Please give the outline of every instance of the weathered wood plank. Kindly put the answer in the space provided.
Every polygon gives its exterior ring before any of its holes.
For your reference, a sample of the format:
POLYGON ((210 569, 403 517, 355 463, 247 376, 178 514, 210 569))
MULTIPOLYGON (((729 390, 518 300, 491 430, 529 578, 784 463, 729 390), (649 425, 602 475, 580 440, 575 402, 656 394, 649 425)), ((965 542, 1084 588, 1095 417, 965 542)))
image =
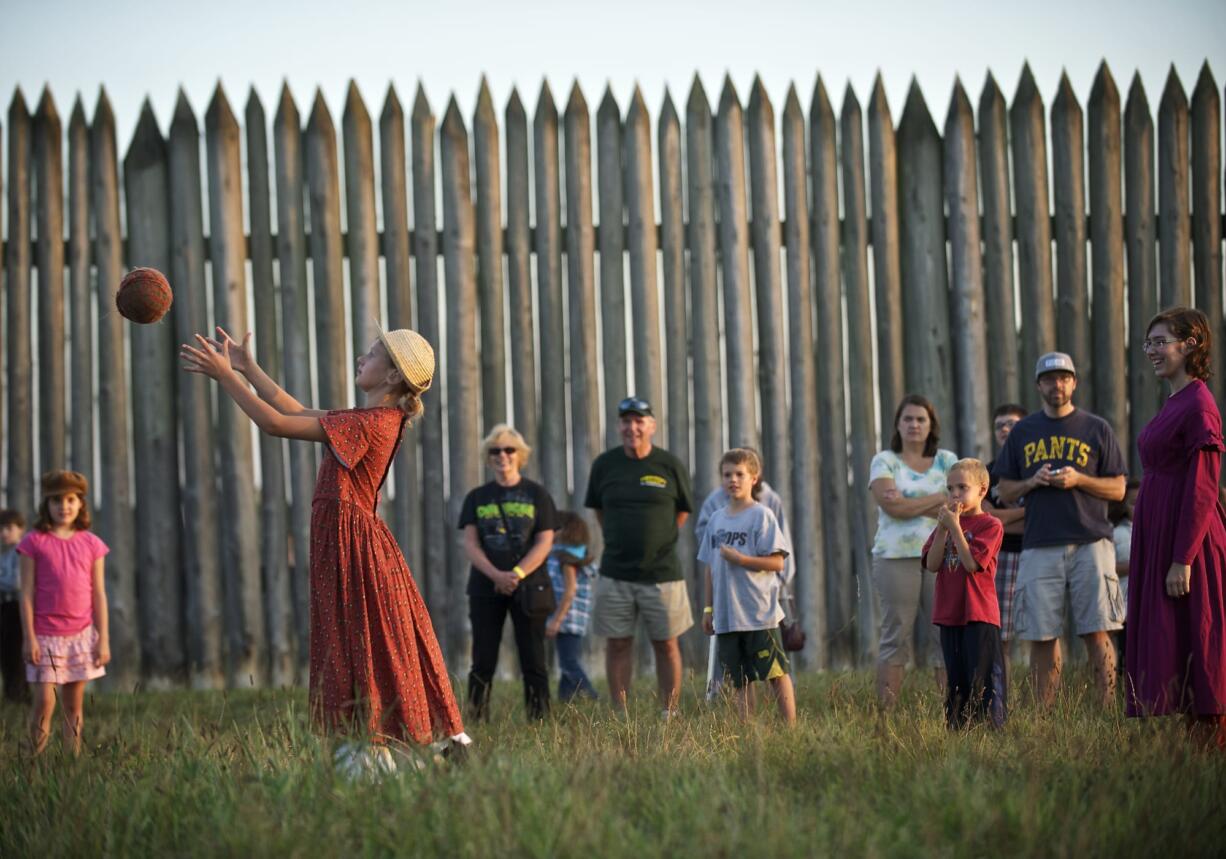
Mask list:
MULTIPOLYGON (((178 474, 178 439, 176 421, 176 377, 173 321, 166 319, 156 324, 130 326, 132 388, 139 393, 133 400, 133 438, 140 452, 135 474, 136 512, 137 586, 143 680, 153 688, 170 688, 186 680, 186 658, 183 635, 183 581, 179 574, 181 517, 178 479, 167 478, 178 474), (168 572, 168 558, 175 565, 168 572)), ((124 180, 128 236, 128 267, 148 266, 164 272, 170 268, 168 151, 148 100, 143 105, 134 136, 124 160, 124 180)))
POLYGON ((709 101, 700 80, 696 74, 687 102, 685 131, 686 137, 686 170, 688 210, 687 241, 689 257, 690 313, 690 337, 693 365, 694 438, 694 490, 697 498, 704 499, 719 485, 718 461, 723 449, 723 387, 721 383, 718 298, 718 264, 716 250, 716 214, 713 148, 713 121, 709 101))
POLYGON ((1083 115, 1066 73, 1062 74, 1051 112, 1052 163, 1054 186, 1056 261, 1057 344, 1059 349, 1074 356, 1078 370, 1077 398, 1083 407, 1097 411, 1094 390, 1094 365, 1096 358, 1091 348, 1089 303, 1087 285, 1085 189, 1083 115))
POLYGON ((1182 84, 1172 64, 1158 109, 1158 145, 1159 247, 1160 253, 1159 282, 1161 307, 1188 306, 1192 301, 1191 272, 1191 241, 1189 211, 1189 120, 1188 101, 1182 84))
POLYGON ((605 441, 607 448, 620 444, 616 404, 629 393, 626 322, 626 291, 624 265, 625 231, 624 218, 625 214, 622 175, 622 135, 620 110, 611 90, 607 88, 597 112, 597 176, 599 207, 600 294, 605 416, 605 441))
POLYGON ((93 322, 95 315, 92 304, 92 276, 89 199, 89 140, 83 105, 79 95, 75 99, 68 126, 68 211, 69 231, 68 260, 70 275, 69 304, 71 352, 70 374, 71 467, 84 474, 91 485, 95 485, 94 450, 93 363, 94 349, 93 322))
MULTIPOLYGON (((512 396, 515 425, 531 448, 537 448, 539 436, 537 429, 538 415, 531 265, 531 242, 529 172, 529 147, 526 112, 517 91, 513 89, 505 110, 507 166, 507 214, 506 255, 507 259, 512 396)), ((529 469, 539 475, 535 462, 530 461, 529 469)))
POLYGON ((794 586, 799 617, 806 634, 806 647, 801 656, 807 666, 823 669, 827 664, 826 578, 830 568, 823 562, 824 528, 818 478, 817 425, 812 291, 809 255, 809 221, 806 160, 805 121, 794 85, 790 86, 782 115, 783 176, 786 238, 789 363, 791 389, 790 436, 793 458, 787 471, 774 477, 779 487, 785 489, 792 502, 791 529, 795 575, 794 586))
MULTIPOLYGON (((480 382, 476 348, 477 327, 476 320, 477 293, 475 274, 475 219, 470 183, 468 135, 456 102, 452 97, 440 127, 441 172, 444 225, 443 235, 446 297, 446 377, 448 401, 449 455, 449 475, 448 522, 458 522, 465 494, 480 483, 478 406, 480 382)), ((468 561, 458 546, 460 531, 452 529, 449 600, 446 609, 450 641, 457 654, 467 649, 467 632, 459 597, 468 575, 468 561)))
POLYGON ((913 80, 897 132, 899 191, 901 204, 900 231, 900 266, 902 278, 902 305, 906 324, 904 338, 907 390, 925 395, 933 402, 939 416, 949 421, 954 415, 954 403, 947 369, 953 365, 950 350, 949 293, 946 261, 942 190, 942 145, 940 136, 917 84, 913 80))
MULTIPOLYGON (((185 525, 181 537, 184 590, 183 600, 188 679, 193 688, 220 688, 224 682, 223 661, 223 605, 219 545, 220 533, 211 381, 201 375, 180 373, 176 381, 183 453, 183 478, 180 495, 185 525)), ((175 336, 180 343, 191 343, 195 333, 211 333, 208 320, 199 126, 184 92, 179 90, 169 135, 168 158, 170 201, 169 217, 171 249, 169 274, 175 293, 173 320, 175 336)))
POLYGON ((1132 443, 1129 448, 1131 474, 1139 474, 1141 469, 1135 441, 1141 430, 1156 413, 1162 398, 1159 384, 1141 348, 1149 320, 1157 313, 1157 262, 1154 181, 1154 130, 1152 114, 1138 73, 1132 80, 1126 105, 1124 119, 1125 220, 1124 225, 1127 256, 1128 310, 1129 325, 1128 336, 1130 423, 1132 443))
POLYGON ((548 82, 542 84, 534 120, 534 155, 537 275, 537 307, 542 360, 540 389, 539 454, 543 484, 555 499, 568 498, 567 483, 566 395, 563 361, 543 361, 545 354, 561 354, 564 344, 564 333, 558 127, 558 113, 548 82))
POLYGON ((352 368, 358 356, 365 353, 377 336, 377 324, 381 316, 378 232, 375 210, 373 135, 371 118, 355 82, 351 80, 348 87, 342 119, 347 236, 345 251, 348 261, 351 322, 346 368, 352 368))
MULTIPOLYGON (((431 608, 434 625, 445 654, 453 661, 460 653, 459 643, 451 640, 450 608, 456 601, 447 563, 455 525, 444 513, 446 509, 441 384, 435 384, 423 397, 425 412, 420 422, 422 443, 422 536, 425 546, 424 558, 427 601, 431 608)), ((418 86, 410 119, 411 132, 415 270, 419 333, 440 353, 442 343, 442 311, 438 283, 435 159, 435 120, 423 88, 418 86)))
MULTIPOLYGON (((1039 408, 1038 393, 1033 381, 1034 369, 1040 356, 1056 347, 1055 313, 1052 293, 1051 226, 1048 198, 1046 136, 1043 104, 1028 63, 1024 67, 1010 113, 1014 190, 1016 203, 1018 272, 1021 310, 1021 402, 1031 409, 1039 408)), ((1073 356, 1075 362, 1082 356, 1073 356)))
MULTIPOLYGON (((1192 216, 1193 264, 1196 305, 1208 318, 1211 332, 1223 332, 1222 270, 1221 119, 1220 99, 1216 81, 1206 61, 1202 67, 1193 95, 1191 107, 1192 201, 1192 216)), ((1220 346, 1212 351, 1212 376, 1206 381, 1219 403, 1226 389, 1226 359, 1220 346)))
POLYGON ((845 512, 850 508, 846 421, 842 303, 839 269, 839 214, 837 188, 836 122, 822 78, 818 78, 810 105, 810 136, 811 210, 810 245, 813 258, 816 313, 815 348, 823 360, 816 362, 816 388, 822 498, 828 641, 830 667, 843 668, 855 664, 858 650, 868 643, 868 631, 858 629, 851 531, 851 524, 845 512))
MULTIPOLYGON (((762 409, 762 436, 765 473, 772 479, 780 480, 790 466, 786 393, 786 363, 783 309, 778 183, 774 111, 760 77, 752 85, 747 114, 751 186, 752 231, 758 336, 758 386, 762 409)), ((791 518, 791 501, 789 493, 782 498, 785 511, 791 518)))
POLYGON ((477 185, 476 234, 478 260, 477 273, 477 286, 480 316, 480 343, 482 425, 487 428, 507 420, 506 390, 506 346, 504 332, 502 257, 503 251, 499 141, 497 119, 487 81, 482 77, 473 123, 475 170, 477 185))
POLYGON ((753 356, 752 301, 748 255, 749 214, 746 193, 744 130, 741 104, 729 75, 724 81, 715 124, 716 170, 718 192, 727 384, 728 437, 730 445, 759 447, 753 356))
POLYGON ((567 223, 566 244, 568 279, 571 387, 572 444, 574 487, 568 503, 573 510, 582 510, 591 463, 600 450, 600 409, 597 351, 597 316, 595 286, 595 240, 593 222, 591 129, 589 110, 579 86, 574 83, 565 112, 565 159, 567 223))
MULTIPOLYGON (((380 119, 380 153, 387 311, 388 329, 412 328, 414 324, 411 285, 410 231, 408 201, 407 156, 404 112, 394 87, 389 85, 380 119)), ((417 459, 420 437, 415 425, 405 428, 400 449, 395 458, 393 478, 395 492, 390 509, 390 526, 414 574, 421 575, 424 549, 420 531, 421 509, 417 459)))
POLYGON ((1004 98, 993 76, 989 71, 978 105, 979 131, 978 138, 983 224, 985 303, 987 325, 992 337, 992 347, 989 351, 989 387, 992 406, 1019 402, 1024 374, 1019 367, 1019 346, 1015 308, 1014 261, 1012 217, 1012 195, 1009 175, 1008 140, 1008 120, 1004 98))
POLYGON ((1098 69, 1088 104, 1089 177, 1093 277, 1092 288, 1095 410, 1110 423, 1125 451, 1130 447, 1127 414, 1127 348, 1125 336, 1124 271, 1120 97, 1105 60, 1098 69))
POLYGON ((351 365, 346 355, 346 347, 343 284, 343 251, 340 226, 340 198, 336 133, 334 124, 321 92, 317 90, 305 133, 306 167, 311 221, 309 249, 312 263, 316 328, 316 372, 319 409, 333 409, 347 407, 351 365))
POLYGON ((33 368, 31 272, 31 172, 32 120, 21 90, 17 88, 8 110, 8 197, 6 269, 7 375, 7 505, 18 510, 34 510, 37 505, 33 434, 34 430, 33 374, 20 368, 33 368))
MULTIPOLYGON (((279 689, 294 682, 294 667, 291 640, 293 619, 288 566, 288 513, 286 504, 284 440, 262 432, 259 437, 261 486, 260 491, 260 551, 269 684, 279 689)), ((282 376, 282 353, 278 343, 279 328, 277 286, 273 274, 274 249, 271 228, 271 193, 266 118, 262 103, 252 87, 245 109, 248 210, 250 226, 249 242, 256 348, 261 365, 271 378, 280 383, 282 376)), ((374 266, 377 299, 377 258, 374 266)), ((350 230, 352 238, 353 221, 351 217, 350 230)))
POLYGON ((899 248, 899 211, 896 143, 893 122, 880 73, 877 74, 868 107, 870 194, 872 216, 871 237, 874 265, 878 361, 877 365, 879 416, 882 440, 889 439, 894 431, 891 422, 897 404, 905 393, 904 335, 899 248))
MULTIPOLYGON (((304 194, 304 157, 300 115, 288 86, 283 85, 273 126, 277 197, 277 246, 279 262, 281 310, 281 339, 284 358, 284 382, 286 391, 301 403, 310 404, 318 402, 312 394, 308 279, 307 275, 304 194)), ((295 654, 299 682, 305 681, 309 657, 309 531, 316 466, 317 444, 292 440, 289 444, 291 492, 290 525, 293 554, 291 590, 293 596, 295 631, 295 654)))
MULTIPOLYGON (((250 422, 228 397, 219 397, 217 434, 223 503, 221 521, 223 594, 225 610, 227 683, 232 687, 263 684, 266 677, 266 631, 261 592, 259 534, 253 474, 254 464, 250 422)), ((210 226, 210 248, 213 294, 213 311, 217 324, 229 332, 248 332, 246 260, 241 189, 240 131, 235 117, 219 83, 205 116, 210 226)))
POLYGON ((650 118, 640 89, 636 85, 624 122, 624 174, 627 221, 626 244, 629 253, 632 332, 634 363, 634 393, 652 403, 660 428, 658 439, 666 445, 671 440, 670 423, 663 395, 660 337, 659 284, 656 260, 658 247, 656 230, 650 137, 650 118))
POLYGON ((982 258, 980 244, 979 198, 973 109, 960 80, 956 80, 944 130, 944 171, 945 199, 949 214, 950 312, 949 320, 953 350, 954 397, 959 456, 972 456, 986 462, 992 457, 990 404, 983 394, 983 380, 988 377, 987 337, 982 258))
MULTIPOLYGON (((842 171, 842 197, 844 213, 841 256, 849 343, 863 345, 847 350, 847 378, 854 380, 873 380, 874 356, 872 347, 872 297, 868 280, 866 191, 864 137, 861 107, 850 84, 847 85, 840 114, 840 159, 842 171)), ((877 628, 871 577, 870 535, 876 524, 871 519, 875 509, 867 485, 871 459, 877 449, 877 390, 875 384, 851 384, 846 394, 849 417, 851 457, 850 466, 852 488, 849 496, 853 570, 858 589, 857 626, 863 641, 862 652, 872 649, 870 641, 877 628)))
MULTIPOLYGON (((139 678, 140 659, 136 597, 135 537, 130 477, 129 422, 123 318, 113 310, 115 293, 123 276, 123 240, 120 225, 118 159, 114 115, 105 90, 100 90, 90 131, 91 199, 95 229, 95 255, 97 272, 99 410, 99 445, 108 454, 100 458, 100 484, 96 497, 106 500, 98 508, 97 533, 108 545, 106 577, 112 658, 107 677, 109 689, 130 691, 139 678)), ((23 186, 28 155, 28 117, 23 120, 24 103, 18 111, 9 108, 10 189, 23 186)), ((28 247, 28 212, 13 206, 14 197, 10 195, 9 242, 24 231, 24 246, 28 247)), ((20 315, 14 313, 15 285, 27 284, 25 327, 28 332, 28 281, 15 280, 13 266, 9 270, 9 325, 20 315)), ((21 450, 17 424, 10 423, 9 450, 21 450)), ((20 484, 10 459, 10 504, 20 484)), ((9 329, 10 367, 15 366, 13 328, 9 329)), ((10 375, 10 417, 13 413, 13 387, 22 377, 10 375)), ((27 451, 23 469, 33 466, 32 453, 27 451)), ((18 249, 10 245, 10 264, 18 254, 18 249)), ((23 360, 30 362, 28 339, 23 360)), ((30 412, 27 397, 24 413, 30 412)))
POLYGON ((37 235, 35 265, 38 271, 38 375, 39 383, 38 412, 39 462, 42 471, 65 468, 67 463, 66 426, 66 369, 64 345, 66 337, 64 291, 64 253, 62 137, 62 125, 50 89, 45 87, 33 117, 33 153, 36 230, 37 235))

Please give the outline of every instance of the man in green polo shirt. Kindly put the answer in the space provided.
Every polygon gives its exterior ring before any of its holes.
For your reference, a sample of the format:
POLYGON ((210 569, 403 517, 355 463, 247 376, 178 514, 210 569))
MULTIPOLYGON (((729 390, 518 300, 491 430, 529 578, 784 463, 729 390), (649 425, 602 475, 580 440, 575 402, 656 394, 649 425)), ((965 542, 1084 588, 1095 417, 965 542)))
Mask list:
POLYGON ((674 712, 680 694, 681 660, 678 636, 693 625, 692 611, 676 550, 679 529, 694 507, 689 472, 677 457, 651 444, 656 425, 649 402, 630 396, 617 406, 622 446, 608 450, 593 461, 584 505, 595 510, 603 531, 605 546, 596 587, 593 632, 607 638, 607 674, 612 702, 624 710, 632 670, 634 628, 641 615, 654 649, 660 702, 666 718, 674 712))

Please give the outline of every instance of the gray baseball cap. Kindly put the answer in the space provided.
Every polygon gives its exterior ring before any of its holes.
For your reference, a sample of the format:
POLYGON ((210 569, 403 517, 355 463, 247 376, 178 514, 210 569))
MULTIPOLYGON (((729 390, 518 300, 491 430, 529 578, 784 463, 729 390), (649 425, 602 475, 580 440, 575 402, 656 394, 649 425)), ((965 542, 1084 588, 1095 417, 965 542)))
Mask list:
POLYGON ((1035 378, 1036 382, 1044 373, 1062 371, 1077 375, 1073 359, 1068 354, 1060 352, 1049 352, 1040 357, 1035 368, 1035 378))

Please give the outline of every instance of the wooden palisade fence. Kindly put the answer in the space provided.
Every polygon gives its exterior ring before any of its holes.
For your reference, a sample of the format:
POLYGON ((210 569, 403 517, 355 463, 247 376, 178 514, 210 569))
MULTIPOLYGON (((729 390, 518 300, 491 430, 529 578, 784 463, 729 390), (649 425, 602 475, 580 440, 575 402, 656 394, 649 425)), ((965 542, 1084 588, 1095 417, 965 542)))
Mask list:
MULTIPOLYGON (((486 477, 477 441, 492 423, 512 419, 537 451, 530 468, 563 507, 580 505, 591 458, 617 440, 614 403, 631 391, 652 401, 660 420, 659 441, 691 465, 699 500, 716 486, 718 454, 730 444, 756 444, 790 511, 809 666, 842 667, 869 659, 875 646, 868 547, 875 519, 865 481, 870 457, 888 440, 895 402, 909 390, 929 395, 944 422, 942 443, 965 455, 991 457, 990 406, 1007 400, 1037 406, 1030 373, 1038 354, 1057 347, 1073 353, 1082 373, 1077 402, 1107 417, 1128 447, 1161 398, 1139 346, 1145 321, 1161 306, 1194 302, 1223 333, 1220 92, 1206 64, 1189 101, 1172 68, 1154 122, 1141 80, 1134 78, 1124 104, 1104 64, 1083 113, 1065 77, 1048 111, 1027 67, 1010 105, 990 74, 975 106, 957 82, 941 129, 914 83, 896 124, 878 79, 865 110, 849 85, 837 114, 819 77, 806 115, 792 87, 779 120, 760 80, 745 105, 728 79, 714 108, 696 78, 681 115, 667 92, 655 125, 637 88, 624 111, 607 91, 593 117, 577 84, 560 110, 544 84, 531 120, 514 90, 500 121, 484 80, 470 126, 451 99, 439 124, 420 87, 408 116, 390 87, 376 127, 356 86, 349 87, 339 130, 319 93, 305 118, 284 88, 270 124, 254 91, 240 123, 219 85, 200 123, 181 93, 166 136, 146 103, 121 165, 112 108, 102 91, 89 121, 78 98, 65 131, 49 91, 31 111, 18 90, 6 122, 3 361, 5 503, 32 513, 40 471, 69 465, 92 479, 99 531, 109 544, 114 686, 300 682, 306 655, 309 509, 318 449, 259 437, 228 402, 177 369, 176 344, 219 323, 236 334, 253 329, 261 362, 296 398, 334 408, 349 405, 352 367, 380 320, 419 329, 439 350, 439 377, 394 467, 384 512, 411 560, 453 667, 466 664, 465 564, 454 525, 463 493, 486 477), (139 264, 167 271, 177 295, 166 321, 147 328, 124 323, 112 308, 122 272, 139 264)), ((694 582, 691 532, 683 549, 694 582)), ((1213 390, 1222 395, 1222 350, 1213 390)))

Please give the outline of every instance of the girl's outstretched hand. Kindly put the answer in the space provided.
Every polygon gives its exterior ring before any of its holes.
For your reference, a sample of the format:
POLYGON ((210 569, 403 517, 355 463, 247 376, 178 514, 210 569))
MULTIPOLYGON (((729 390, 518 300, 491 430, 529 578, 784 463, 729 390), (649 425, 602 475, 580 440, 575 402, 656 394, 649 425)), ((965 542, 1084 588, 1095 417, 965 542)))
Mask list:
POLYGON ((198 345, 181 344, 180 355, 184 371, 201 374, 218 380, 228 373, 233 372, 234 368, 230 355, 230 342, 228 338, 219 342, 215 349, 208 339, 198 333, 195 337, 198 345))
POLYGON ((215 330, 216 338, 207 338, 208 343, 215 351, 220 352, 223 344, 228 344, 231 364, 234 370, 246 374, 256 363, 251 354, 250 346, 253 336, 251 332, 245 334, 241 344, 236 341, 221 327, 217 326, 215 330))

